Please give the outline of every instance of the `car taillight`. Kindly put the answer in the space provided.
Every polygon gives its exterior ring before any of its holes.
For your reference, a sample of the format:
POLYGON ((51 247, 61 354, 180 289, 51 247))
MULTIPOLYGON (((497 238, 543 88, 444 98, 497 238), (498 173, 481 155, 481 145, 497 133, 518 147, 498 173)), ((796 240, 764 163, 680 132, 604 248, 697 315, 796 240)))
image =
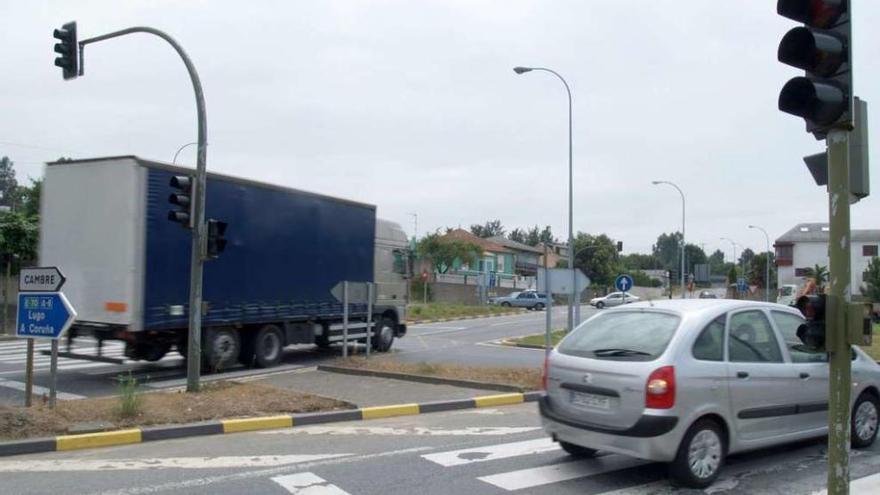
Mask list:
POLYGON ((665 366, 658 369, 651 373, 646 384, 646 394, 645 407, 656 409, 668 409, 673 407, 675 403, 675 375, 673 366, 665 366))
POLYGON ((545 355, 544 364, 543 362, 542 381, 542 388, 545 392, 546 391, 548 387, 548 356, 545 355))

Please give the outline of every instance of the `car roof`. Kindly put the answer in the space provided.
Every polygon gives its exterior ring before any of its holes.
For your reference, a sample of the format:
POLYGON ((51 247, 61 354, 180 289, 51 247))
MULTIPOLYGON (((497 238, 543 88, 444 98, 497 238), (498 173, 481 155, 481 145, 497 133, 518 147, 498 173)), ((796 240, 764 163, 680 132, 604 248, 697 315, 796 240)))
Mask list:
POLYGON ((638 309, 652 309, 676 313, 684 317, 694 317, 699 318, 701 314, 719 315, 734 310, 756 308, 770 309, 800 315, 799 311, 791 307, 780 304, 746 300, 720 299, 663 299, 642 301, 621 306, 607 310, 614 312, 638 309))

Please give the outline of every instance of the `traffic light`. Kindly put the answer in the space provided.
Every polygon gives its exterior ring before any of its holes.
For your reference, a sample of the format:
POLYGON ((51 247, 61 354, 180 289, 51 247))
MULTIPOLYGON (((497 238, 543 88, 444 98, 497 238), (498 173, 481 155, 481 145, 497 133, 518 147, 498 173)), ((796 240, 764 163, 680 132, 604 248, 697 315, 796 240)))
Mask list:
POLYGON ((617 250, 618 252, 622 252, 623 248, 623 242, 621 241, 617 241, 617 250))
POLYGON ((227 240, 224 237, 228 224, 224 222, 212 219, 208 219, 207 224, 207 254, 208 258, 217 258, 224 250, 227 244, 227 240))
POLYGON ((171 176, 170 183, 171 187, 178 190, 180 192, 170 194, 168 202, 178 207, 168 212, 168 219, 179 224, 185 228, 193 228, 193 203, 192 199, 193 191, 193 181, 191 176, 171 176))
POLYGON ((781 90, 778 102, 779 110, 804 118, 806 122, 806 130, 814 134, 817 139, 823 139, 831 128, 852 129, 852 101, 851 26, 848 0, 777 0, 777 14, 801 22, 805 25, 791 29, 781 40, 778 50, 778 61, 805 70, 805 76, 796 77, 788 81, 781 90))
POLYGON ((63 79, 66 80, 75 78, 78 74, 78 57, 77 34, 76 22, 70 22, 63 25, 61 29, 54 29, 53 37, 60 41, 54 45, 54 51, 60 55, 56 58, 54 64, 62 69, 63 79))
POLYGON ((825 350, 826 332, 825 318, 826 296, 823 294, 813 295, 804 295, 797 299, 796 304, 797 309, 803 314, 807 321, 799 326, 797 330, 797 336, 809 350, 825 350))

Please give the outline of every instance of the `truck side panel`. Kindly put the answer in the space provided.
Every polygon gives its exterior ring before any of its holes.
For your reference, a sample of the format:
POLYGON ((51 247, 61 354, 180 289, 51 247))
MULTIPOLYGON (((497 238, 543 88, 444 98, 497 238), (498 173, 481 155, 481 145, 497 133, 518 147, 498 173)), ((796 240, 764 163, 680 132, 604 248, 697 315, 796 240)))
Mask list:
MULTIPOLYGON (((206 325, 245 324, 335 316, 342 314, 342 307, 329 292, 340 280, 373 281, 375 211, 372 207, 303 192, 258 185, 232 179, 209 176, 206 203, 206 217, 228 222, 229 226, 226 232, 227 246, 219 258, 205 263, 203 289, 207 310, 204 320, 206 325)), ((160 168, 147 167, 146 248, 144 287, 144 329, 186 328, 187 324, 191 232, 167 220, 170 171, 160 168)))

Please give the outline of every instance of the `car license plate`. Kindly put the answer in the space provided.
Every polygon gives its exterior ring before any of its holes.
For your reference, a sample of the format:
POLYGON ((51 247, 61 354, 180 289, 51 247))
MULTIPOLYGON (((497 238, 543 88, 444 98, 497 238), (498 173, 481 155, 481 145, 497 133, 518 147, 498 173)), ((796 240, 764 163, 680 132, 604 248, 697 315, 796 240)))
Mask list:
POLYGON ((571 403, 576 406, 603 409, 610 409, 610 398, 605 396, 598 395, 587 393, 572 391, 571 399, 571 403))

